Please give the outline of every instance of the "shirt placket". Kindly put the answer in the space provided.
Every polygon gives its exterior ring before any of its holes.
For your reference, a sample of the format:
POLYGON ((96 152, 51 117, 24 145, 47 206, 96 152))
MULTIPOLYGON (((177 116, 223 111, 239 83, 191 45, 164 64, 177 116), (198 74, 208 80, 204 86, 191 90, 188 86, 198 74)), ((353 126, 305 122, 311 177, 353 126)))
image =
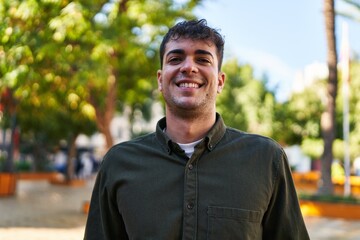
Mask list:
POLYGON ((183 232, 183 240, 195 240, 197 235, 197 223, 198 219, 197 215, 198 211, 198 165, 197 163, 204 149, 204 148, 200 149, 195 149, 195 151, 191 158, 187 162, 185 170, 184 195, 184 209, 183 232))

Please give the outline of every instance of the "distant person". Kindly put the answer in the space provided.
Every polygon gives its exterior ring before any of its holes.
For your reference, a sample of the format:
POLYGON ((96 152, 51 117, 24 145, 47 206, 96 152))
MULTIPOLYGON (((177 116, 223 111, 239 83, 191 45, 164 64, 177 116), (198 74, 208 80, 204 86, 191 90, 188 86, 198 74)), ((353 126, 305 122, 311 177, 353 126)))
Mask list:
POLYGON ((91 176, 93 172, 93 160, 90 153, 89 152, 85 152, 80 154, 80 161, 81 167, 79 171, 79 178, 85 179, 91 176))
POLYGON ((301 212, 286 155, 278 143, 266 137, 246 133, 226 126, 222 118, 216 111, 215 103, 217 95, 221 93, 226 79, 225 74, 221 71, 224 43, 222 36, 215 29, 208 27, 205 20, 181 22, 172 27, 165 36, 160 47, 161 70, 157 71, 158 89, 161 91, 166 104, 166 116, 157 123, 156 132, 116 145, 110 149, 104 158, 94 188, 85 233, 85 240, 153 239, 161 240, 198 239, 214 239, 218 240, 235 239, 243 240, 268 239, 274 240, 309 239, 301 212))
POLYGON ((63 152, 60 148, 58 149, 57 149, 54 155, 53 165, 55 170, 60 173, 64 174, 66 173, 67 161, 67 156, 64 151, 63 152))

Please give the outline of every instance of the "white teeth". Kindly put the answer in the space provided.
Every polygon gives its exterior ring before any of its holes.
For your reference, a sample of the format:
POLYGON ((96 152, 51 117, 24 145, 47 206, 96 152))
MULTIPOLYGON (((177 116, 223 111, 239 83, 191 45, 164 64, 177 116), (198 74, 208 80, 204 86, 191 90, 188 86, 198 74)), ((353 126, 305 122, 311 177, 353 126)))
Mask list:
POLYGON ((179 87, 190 88, 199 88, 199 85, 195 83, 180 83, 179 87))

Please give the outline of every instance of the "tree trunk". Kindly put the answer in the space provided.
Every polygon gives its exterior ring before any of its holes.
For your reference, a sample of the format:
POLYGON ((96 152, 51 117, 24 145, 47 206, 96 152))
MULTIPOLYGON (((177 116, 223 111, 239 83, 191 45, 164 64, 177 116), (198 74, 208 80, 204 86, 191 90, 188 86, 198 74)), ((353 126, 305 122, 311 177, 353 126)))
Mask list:
POLYGON ((66 181, 70 182, 70 181, 75 179, 76 177, 76 156, 77 152, 76 145, 76 141, 78 134, 74 135, 69 137, 68 148, 68 156, 66 174, 66 181))
MULTIPOLYGON (((5 163, 5 172, 13 173, 14 169, 14 153, 15 143, 14 138, 15 140, 15 134, 17 123, 17 119, 16 106, 17 102, 15 98, 14 97, 13 92, 10 88, 6 88, 2 95, 0 97, 0 101, 1 99, 0 105, 4 105, 5 109, 4 109, 6 114, 6 112, 9 114, 10 118, 10 132, 11 130, 10 142, 7 151, 7 155, 5 163)), ((4 147, 5 145, 5 140, 4 142, 4 147)))
POLYGON ((10 112, 11 116, 11 132, 10 143, 8 149, 8 153, 7 158, 5 164, 5 169, 6 171, 11 173, 14 172, 14 156, 15 140, 14 142, 16 127, 16 114, 15 110, 10 112))
POLYGON ((116 109, 116 102, 118 83, 118 75, 114 69, 111 69, 107 82, 108 83, 108 87, 105 104, 104 108, 100 107, 92 96, 90 96, 90 102, 95 109, 96 115, 96 120, 97 126, 100 132, 104 135, 107 149, 108 149, 113 145, 113 141, 110 129, 110 125, 115 113, 116 109))
POLYGON ((324 0, 324 13, 326 30, 327 48, 327 61, 329 72, 329 76, 327 86, 327 97, 326 108, 321 117, 321 127, 324 144, 324 151, 321 158, 321 177, 320 179, 318 193, 324 195, 333 193, 333 184, 331 178, 331 167, 333 159, 333 144, 335 137, 335 119, 336 101, 338 80, 337 73, 337 53, 336 48, 335 25, 335 7, 334 0, 324 0))

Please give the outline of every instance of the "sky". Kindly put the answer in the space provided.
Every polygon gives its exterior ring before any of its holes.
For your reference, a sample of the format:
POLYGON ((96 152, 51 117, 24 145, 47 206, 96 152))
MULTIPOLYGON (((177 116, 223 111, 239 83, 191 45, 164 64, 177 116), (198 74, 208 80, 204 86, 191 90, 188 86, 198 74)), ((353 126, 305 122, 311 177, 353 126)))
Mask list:
MULTIPOLYGON (((239 0, 206 0, 195 11, 196 15, 207 20, 209 26, 219 29, 221 34, 225 36, 225 60, 231 58, 237 58, 241 64, 250 63, 254 68, 256 77, 260 77, 264 74, 268 75, 270 88, 277 88, 277 99, 281 101, 285 100, 293 87, 293 83, 297 74, 310 64, 319 63, 326 63, 326 42, 324 18, 322 13, 323 9, 323 0, 311 0, 291 1, 285 0, 267 1, 253 0, 249 1, 239 0)), ((355 22, 338 16, 336 28, 338 50, 340 51, 342 22, 348 22, 349 42, 351 50, 360 55, 360 22, 355 22)), ((347 5, 343 4, 338 0, 335 5, 339 9, 348 9, 347 5)))

